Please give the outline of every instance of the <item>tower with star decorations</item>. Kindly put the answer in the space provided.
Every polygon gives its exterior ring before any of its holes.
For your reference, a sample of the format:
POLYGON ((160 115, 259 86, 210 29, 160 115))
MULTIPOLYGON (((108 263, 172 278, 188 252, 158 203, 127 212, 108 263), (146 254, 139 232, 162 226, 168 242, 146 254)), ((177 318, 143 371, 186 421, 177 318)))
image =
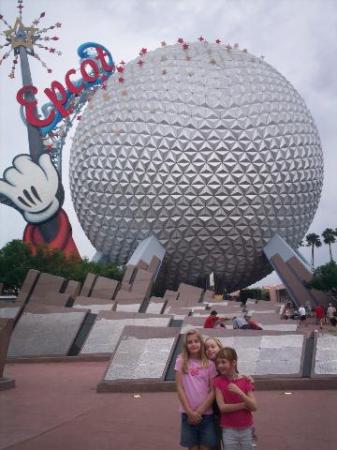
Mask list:
MULTIPOLYGON (((21 72, 23 86, 29 86, 33 85, 29 63, 29 56, 37 59, 50 74, 52 71, 37 53, 36 48, 39 48, 60 56, 62 53, 54 48, 44 45, 44 42, 56 41, 60 38, 57 36, 44 36, 48 31, 62 27, 60 22, 45 28, 39 27, 41 19, 45 18, 45 12, 41 12, 39 18, 35 19, 30 26, 26 26, 23 22, 22 11, 24 9, 23 0, 18 0, 17 8, 19 13, 13 26, 8 23, 2 14, 0 14, 0 19, 7 28, 3 33, 7 43, 0 45, 0 50, 9 47, 7 51, 0 57, 0 65, 13 54, 12 66, 9 74, 9 78, 14 79, 17 65, 20 60, 21 72)), ((29 151, 33 162, 37 162, 39 158, 46 150, 40 129, 31 125, 27 120, 26 123, 28 135, 29 151)), ((58 224, 56 218, 52 217, 50 220, 39 225, 39 230, 46 242, 51 242, 57 233, 58 224)), ((30 91, 25 94, 27 101, 34 102, 35 98, 33 93, 30 91)), ((1 202, 13 206, 10 201, 0 193, 0 198, 1 202)), ((61 183, 58 193, 58 195, 61 204, 63 200, 63 189, 61 183)))

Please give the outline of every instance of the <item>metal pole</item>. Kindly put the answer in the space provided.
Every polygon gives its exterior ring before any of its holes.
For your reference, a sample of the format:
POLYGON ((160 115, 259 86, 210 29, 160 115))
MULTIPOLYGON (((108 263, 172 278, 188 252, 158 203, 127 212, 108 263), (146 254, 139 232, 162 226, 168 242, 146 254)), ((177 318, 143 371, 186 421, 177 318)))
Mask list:
MULTIPOLYGON (((40 156, 43 152, 43 146, 41 134, 38 128, 33 126, 27 121, 26 125, 27 127, 28 134, 29 148, 30 154, 34 162, 37 163, 40 156)), ((27 52, 24 47, 20 47, 19 51, 21 68, 22 80, 24 86, 32 85, 32 81, 28 59, 27 52)), ((28 101, 35 101, 35 96, 30 92, 24 95, 28 101)))
MULTIPOLYGON (((42 138, 39 128, 33 126, 27 122, 26 124, 27 128, 30 154, 34 162, 37 163, 40 156, 44 152, 42 138)), ((59 226, 56 217, 54 217, 43 223, 38 225, 40 231, 45 241, 48 242, 52 241, 57 234, 59 226)), ((19 51, 22 79, 23 85, 32 85, 32 81, 28 58, 26 47, 20 46, 19 51)), ((35 96, 31 93, 26 94, 28 100, 34 100, 35 96)), ((24 31, 20 28, 17 37, 24 35, 24 31)))

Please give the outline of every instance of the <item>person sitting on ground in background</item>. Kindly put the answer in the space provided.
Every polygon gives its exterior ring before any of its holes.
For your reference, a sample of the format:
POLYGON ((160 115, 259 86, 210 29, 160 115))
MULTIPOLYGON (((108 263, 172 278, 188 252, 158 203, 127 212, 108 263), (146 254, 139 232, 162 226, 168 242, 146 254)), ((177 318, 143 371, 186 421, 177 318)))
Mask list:
POLYGON ((251 316, 250 314, 246 314, 245 316, 244 314, 244 318, 248 324, 248 328, 250 329, 259 330, 263 330, 263 329, 256 321, 252 320, 251 316))
POLYGON ((224 328, 226 328, 225 323, 224 325, 225 318, 222 318, 218 317, 217 312, 218 311, 213 310, 209 313, 211 314, 205 319, 204 326, 204 328, 214 328, 219 325, 220 326, 224 328))
POLYGON ((327 319, 329 320, 330 324, 335 326, 334 324, 335 322, 334 317, 336 313, 336 308, 331 304, 333 303, 329 303, 327 310, 327 319))
POLYGON ((237 317, 235 315, 232 319, 233 329, 248 329, 249 327, 249 326, 246 320, 242 317, 237 317))
POLYGON ((321 330, 323 329, 323 325, 325 314, 324 308, 320 305, 318 305, 315 309, 316 320, 316 324, 319 325, 321 330))

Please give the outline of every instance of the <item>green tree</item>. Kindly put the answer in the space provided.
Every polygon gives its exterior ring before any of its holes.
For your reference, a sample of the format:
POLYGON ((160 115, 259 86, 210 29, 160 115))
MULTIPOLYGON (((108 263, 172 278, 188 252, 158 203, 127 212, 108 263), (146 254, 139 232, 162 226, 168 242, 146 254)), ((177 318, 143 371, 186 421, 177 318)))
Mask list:
POLYGON ((336 231, 330 228, 326 228, 323 232, 322 235, 324 243, 328 245, 329 246, 330 262, 334 261, 333 260, 331 244, 335 243, 336 241, 336 231))
POLYGON ((90 272, 113 279, 120 280, 123 272, 114 264, 103 265, 94 262, 90 262, 87 258, 83 259, 74 258, 64 255, 62 251, 58 250, 51 250, 44 246, 40 246, 35 255, 32 254, 30 246, 19 240, 13 240, 4 246, 0 251, 0 282, 4 283, 5 287, 10 288, 20 287, 24 280, 29 269, 33 269, 70 279, 82 282, 85 280, 86 275, 90 272))
POLYGON ((328 263, 317 268, 314 273, 313 278, 309 284, 309 287, 316 288, 316 289, 335 294, 337 293, 337 265, 335 261, 332 261, 328 263))
POLYGON ((306 245, 309 247, 311 247, 311 262, 312 268, 314 271, 314 251, 315 247, 321 247, 322 245, 319 235, 318 235, 315 233, 311 233, 306 236, 306 245))
POLYGON ((29 247, 18 240, 14 240, 3 247, 0 251, 0 282, 4 283, 4 286, 12 288, 21 286, 22 283, 29 269, 33 267, 34 265, 29 247))

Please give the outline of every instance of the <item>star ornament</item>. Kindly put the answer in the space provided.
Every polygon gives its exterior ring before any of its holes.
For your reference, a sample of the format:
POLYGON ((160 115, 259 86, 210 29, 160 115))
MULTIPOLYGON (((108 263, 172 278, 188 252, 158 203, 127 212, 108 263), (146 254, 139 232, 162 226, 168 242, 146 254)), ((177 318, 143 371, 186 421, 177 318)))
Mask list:
POLYGON ((22 46, 32 51, 33 51, 33 46, 35 41, 37 37, 37 33, 39 29, 32 26, 28 27, 24 26, 20 18, 17 18, 13 28, 8 29, 3 32, 7 41, 11 46, 14 50, 19 47, 22 46))
MULTIPOLYGON (((19 15, 16 19, 14 25, 9 24, 2 14, 0 14, 0 20, 6 27, 4 31, 0 35, 4 37, 7 43, 0 45, 0 49, 7 47, 7 51, 0 58, 0 66, 4 60, 8 58, 12 51, 16 57, 21 54, 21 50, 28 55, 38 60, 43 67, 50 73, 51 71, 44 62, 36 50, 40 48, 45 50, 50 53, 60 55, 61 53, 56 49, 48 47, 44 45, 44 41, 55 41, 59 39, 58 36, 43 36, 44 34, 53 29, 61 27, 61 23, 58 22, 54 25, 49 26, 45 28, 40 28, 40 20, 46 16, 44 12, 40 13, 39 18, 35 20, 33 20, 30 26, 25 26, 22 18, 23 0, 18 0, 17 3, 18 3, 19 15)), ((14 73, 13 66, 11 73, 14 73)))

